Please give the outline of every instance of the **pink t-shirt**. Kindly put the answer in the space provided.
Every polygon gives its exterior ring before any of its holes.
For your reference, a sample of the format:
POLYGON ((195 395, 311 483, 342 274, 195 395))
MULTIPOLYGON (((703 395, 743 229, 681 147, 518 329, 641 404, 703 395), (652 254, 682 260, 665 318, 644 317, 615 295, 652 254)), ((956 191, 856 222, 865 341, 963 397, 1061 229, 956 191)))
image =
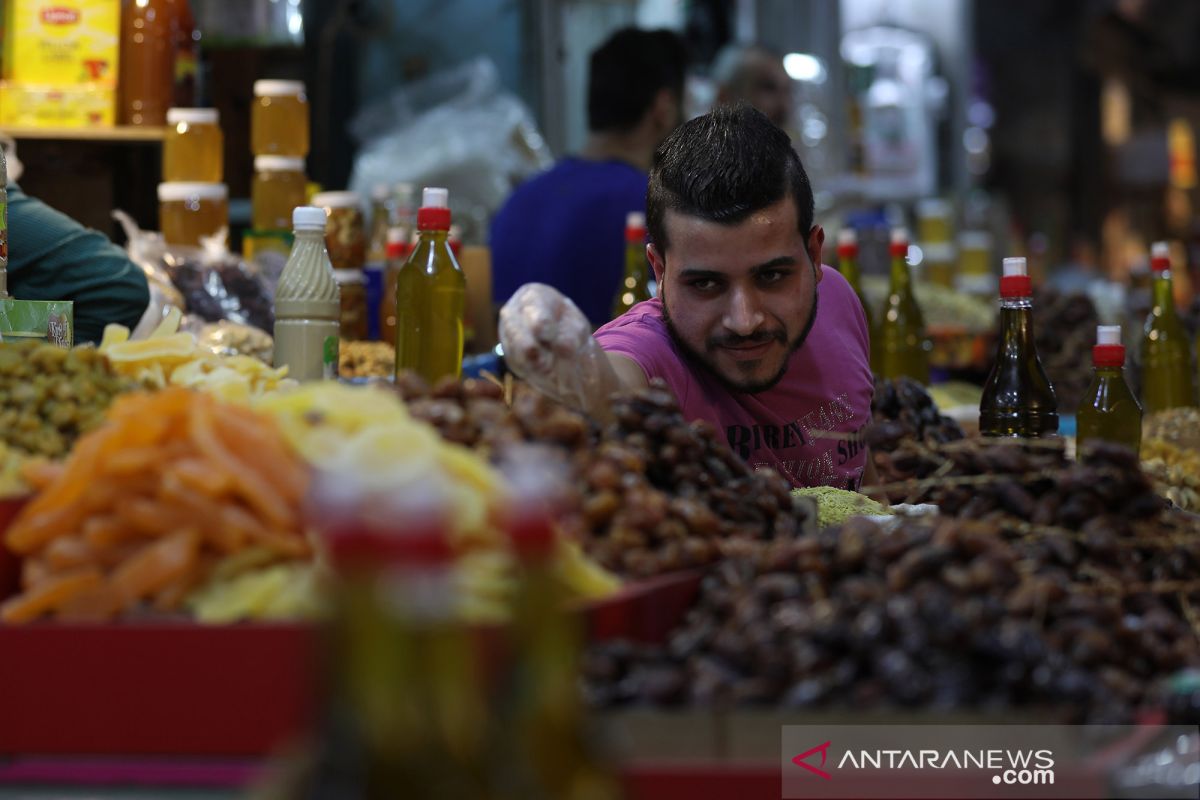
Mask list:
POLYGON ((627 313, 600 328, 594 335, 603 350, 632 358, 650 378, 662 378, 673 391, 687 420, 706 419, 724 434, 731 448, 755 467, 770 466, 798 487, 825 485, 856 490, 860 487, 866 458, 865 448, 857 442, 822 436, 823 432, 859 432, 869 421, 874 382, 869 363, 869 337, 863 308, 850 286, 836 270, 824 265, 816 320, 805 343, 791 356, 785 376, 773 388, 755 395, 731 391, 702 366, 693 364, 678 347, 662 319, 661 302, 656 299, 638 304, 627 313))

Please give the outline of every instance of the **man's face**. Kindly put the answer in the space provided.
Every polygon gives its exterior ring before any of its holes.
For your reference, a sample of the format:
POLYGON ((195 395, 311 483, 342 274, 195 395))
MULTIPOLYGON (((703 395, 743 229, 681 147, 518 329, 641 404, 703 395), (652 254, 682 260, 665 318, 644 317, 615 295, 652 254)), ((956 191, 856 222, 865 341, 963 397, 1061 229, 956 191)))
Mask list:
POLYGON ((800 347, 815 321, 823 231, 815 225, 806 237, 799 232, 796 208, 790 196, 731 227, 668 210, 664 220, 670 245, 664 260, 655 246, 647 248, 670 331, 682 348, 735 391, 754 393, 771 388, 784 376, 790 354, 800 347))

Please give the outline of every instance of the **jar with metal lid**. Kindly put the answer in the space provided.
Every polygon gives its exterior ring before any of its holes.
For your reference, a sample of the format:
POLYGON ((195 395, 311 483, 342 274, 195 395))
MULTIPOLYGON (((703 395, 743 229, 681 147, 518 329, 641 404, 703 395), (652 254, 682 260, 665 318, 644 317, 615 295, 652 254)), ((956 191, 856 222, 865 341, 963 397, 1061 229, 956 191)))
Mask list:
POLYGON ((366 277, 363 270, 334 269, 334 277, 339 286, 341 302, 340 335, 344 340, 365 340, 368 336, 368 317, 366 277))
POLYGON ((189 182, 220 183, 223 179, 223 134, 219 124, 219 112, 214 108, 172 108, 167 111, 167 127, 163 147, 163 182, 189 182))
POLYGON ((334 268, 362 270, 365 266, 367 247, 364 218, 361 201, 357 193, 346 191, 322 192, 312 198, 311 205, 325 208, 328 216, 326 232, 326 245, 334 268))
POLYGON ((158 190, 160 226, 166 243, 170 245, 200 247, 200 237, 213 235, 228 226, 228 192, 225 184, 217 183, 182 182, 159 183, 158 190))
POLYGON ((293 211, 297 207, 306 205, 306 177, 304 173, 304 158, 279 156, 258 156, 254 158, 255 175, 251 186, 252 226, 256 231, 289 230, 293 211))
POLYGON ((306 157, 309 149, 309 110, 303 82, 284 80, 259 80, 254 82, 254 100, 251 113, 251 144, 254 155, 273 155, 297 157, 306 157))

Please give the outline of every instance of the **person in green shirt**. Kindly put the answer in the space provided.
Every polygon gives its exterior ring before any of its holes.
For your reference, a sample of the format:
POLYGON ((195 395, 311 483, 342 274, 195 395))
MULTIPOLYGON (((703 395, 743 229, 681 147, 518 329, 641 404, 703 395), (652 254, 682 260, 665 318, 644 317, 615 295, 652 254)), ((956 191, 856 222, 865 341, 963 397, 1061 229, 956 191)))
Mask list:
POLYGON ((8 291, 13 298, 24 300, 72 300, 75 343, 100 343, 105 325, 118 322, 133 330, 149 304, 149 289, 145 273, 128 258, 124 251, 99 232, 85 227, 68 216, 27 195, 15 183, 7 186, 9 259, 7 273, 8 291))

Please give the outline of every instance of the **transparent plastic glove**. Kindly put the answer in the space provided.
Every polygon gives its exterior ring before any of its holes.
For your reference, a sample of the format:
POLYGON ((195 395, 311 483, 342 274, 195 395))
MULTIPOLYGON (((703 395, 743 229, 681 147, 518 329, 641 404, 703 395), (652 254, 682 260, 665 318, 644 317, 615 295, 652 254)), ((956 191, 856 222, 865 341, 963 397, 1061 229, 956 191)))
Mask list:
POLYGON ((571 300, 548 285, 531 282, 517 290, 500 311, 499 332, 507 365, 514 372, 540 391, 565 405, 582 411, 602 423, 612 418, 609 397, 619 386, 617 378, 603 351, 591 335, 591 325, 586 317, 571 300))

